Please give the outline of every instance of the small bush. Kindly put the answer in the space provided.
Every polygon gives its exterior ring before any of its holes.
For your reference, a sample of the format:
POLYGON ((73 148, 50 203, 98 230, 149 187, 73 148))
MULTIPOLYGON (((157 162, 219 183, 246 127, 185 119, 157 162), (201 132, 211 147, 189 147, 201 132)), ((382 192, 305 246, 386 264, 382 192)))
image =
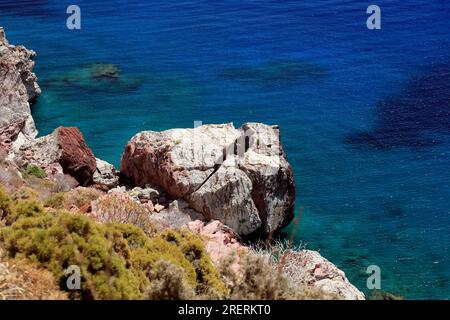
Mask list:
POLYGON ((188 285, 183 277, 183 269, 170 262, 163 260, 159 260, 153 269, 150 276, 150 284, 146 290, 145 297, 150 300, 187 300, 195 298, 195 291, 188 285))
POLYGON ((176 232, 172 230, 168 230, 161 236, 168 241, 173 242, 180 246, 182 251, 187 258, 195 267, 197 287, 197 291, 202 293, 215 294, 219 297, 225 294, 227 290, 223 281, 220 277, 205 249, 203 241, 199 236, 189 232, 176 232))
POLYGON ((271 265, 264 261, 263 257, 253 254, 248 254, 242 259, 241 268, 242 275, 238 275, 229 272, 228 264, 232 263, 232 260, 225 260, 222 269, 223 276, 227 278, 230 291, 230 299, 237 300, 282 300, 289 299, 293 293, 286 278, 284 277, 282 273, 273 269, 271 265))
POLYGON ((62 209, 64 208, 65 194, 63 193, 55 193, 45 200, 44 205, 46 207, 48 207, 56 209, 62 209))
POLYGON ((17 190, 13 195, 13 200, 17 202, 17 201, 24 200, 29 200, 33 199, 36 200, 40 198, 40 194, 32 188, 25 186, 23 186, 17 190))
MULTIPOLYGON (((0 230, 0 239, 11 258, 18 259, 26 259, 50 271, 55 277, 60 285, 61 289, 65 290, 67 277, 64 272, 71 265, 78 265, 82 274, 81 291, 69 291, 70 298, 97 299, 138 299, 146 297, 187 297, 192 294, 199 295, 214 292, 214 296, 223 296, 226 291, 225 286, 205 251, 202 240, 196 235, 186 232, 169 232, 150 238, 138 227, 128 224, 107 223, 101 224, 84 215, 61 212, 49 213, 44 211, 40 203, 33 199, 27 199, 3 206, 8 225, 0 230), (162 272, 164 266, 161 259, 172 265, 166 273, 162 272), (178 279, 182 279, 182 283, 170 288, 178 279), (179 276, 175 280, 171 275, 176 271, 179 276)), ((11 203, 7 199, 1 203, 11 203)))
POLYGON ((103 223, 108 222, 112 222, 126 224, 132 224, 141 228, 147 233, 152 234, 155 229, 150 219, 150 212, 140 204, 136 202, 124 193, 114 193, 102 196, 92 203, 92 212, 91 216, 96 220, 103 223))
POLYGON ((248 253, 243 257, 241 257, 240 264, 241 269, 238 275, 229 266, 234 263, 235 257, 231 256, 223 260, 222 266, 220 267, 221 275, 225 279, 230 292, 227 298, 234 300, 313 300, 336 299, 336 297, 325 294, 321 289, 303 286, 299 287, 294 287, 282 272, 273 267, 272 260, 266 255, 261 255, 253 253, 248 253))
POLYGON ((92 188, 79 187, 66 193, 65 194, 64 204, 64 208, 68 210, 73 207, 80 208, 87 205, 91 205, 89 204, 104 194, 100 191, 92 188))
POLYGON ((4 189, 1 186, 0 188, 0 218, 2 219, 6 217, 7 216, 11 215, 12 211, 12 205, 13 203, 11 199, 4 189))
POLYGON ((63 300, 68 298, 64 292, 60 291, 56 281, 52 274, 46 270, 40 269, 23 260, 16 260, 8 259, 5 261, 0 260, 0 300, 43 300, 63 300))
POLYGON ((218 297, 224 296, 227 290, 218 272, 214 267, 204 247, 202 240, 197 235, 187 232, 179 232, 170 230, 153 238, 144 247, 133 252, 132 263, 138 269, 143 271, 147 278, 152 278, 152 273, 159 261, 164 260, 175 265, 183 270, 183 279, 185 279, 187 285, 193 288, 197 295, 213 294, 218 297))
POLYGON ((19 205, 24 210, 29 207, 29 212, 18 212, 16 221, 12 225, 1 230, 0 237, 11 256, 17 258, 26 258, 51 271, 59 280, 63 289, 66 281, 64 270, 71 265, 76 265, 80 267, 83 278, 82 287, 80 293, 72 293, 72 297, 107 299, 133 299, 140 298, 139 281, 127 265, 126 260, 112 249, 114 245, 109 237, 110 233, 105 226, 93 222, 85 216, 62 213, 56 216, 46 213, 36 214, 37 210, 33 206, 19 205))
POLYGON ((25 179, 29 178, 31 176, 42 179, 47 177, 47 173, 41 168, 37 166, 32 164, 28 164, 26 168, 22 171, 22 174, 25 179))

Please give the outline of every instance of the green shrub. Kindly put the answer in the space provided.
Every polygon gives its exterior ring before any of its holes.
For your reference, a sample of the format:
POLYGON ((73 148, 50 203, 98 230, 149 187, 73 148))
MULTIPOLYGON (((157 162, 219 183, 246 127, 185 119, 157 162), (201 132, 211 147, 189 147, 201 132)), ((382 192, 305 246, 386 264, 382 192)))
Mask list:
POLYGON ((33 199, 26 200, 20 201, 16 204, 14 209, 11 213, 6 219, 6 224, 10 225, 17 221, 20 218, 30 218, 34 217, 37 218, 41 217, 44 211, 42 205, 37 200, 33 199))
POLYGON ((222 274, 227 278, 230 291, 229 299, 246 300, 282 300, 289 299, 294 293, 287 280, 282 273, 276 270, 260 256, 253 254, 247 254, 242 260, 240 264, 242 269, 239 276, 230 271, 229 267, 233 260, 225 260, 222 269, 222 274))
POLYGON ((13 197, 12 197, 14 201, 26 200, 31 199, 39 199, 40 197, 39 193, 32 188, 25 186, 21 186, 15 193, 14 191, 13 197))
POLYGON ((64 206, 65 209, 69 209, 74 206, 75 207, 80 208, 87 205, 91 205, 91 202, 99 198, 103 193, 97 189, 81 187, 77 188, 69 191, 70 192, 65 193, 64 206))
MULTIPOLYGON (((138 299, 146 297, 174 298, 179 297, 187 297, 193 294, 200 295, 213 292, 215 297, 223 296, 226 292, 226 288, 205 250, 202 240, 196 235, 186 232, 181 233, 172 231, 150 238, 139 228, 133 225, 110 223, 101 224, 84 215, 61 212, 53 213, 45 212, 37 199, 18 200, 15 205, 4 205, 6 214, 7 226, 0 230, 0 240, 12 258, 27 259, 53 273, 63 290, 67 290, 66 285, 67 275, 63 274, 70 265, 77 265, 82 272, 81 291, 69 291, 71 298, 96 299, 138 299), (163 264, 162 260, 172 266, 166 271, 170 274, 162 272, 163 264), (173 273, 178 274, 176 279, 172 278, 173 273), (181 278, 183 283, 177 283, 181 278)), ((11 202, 7 200, 1 203, 11 202)))
POLYGON ((22 171, 22 174, 25 179, 31 177, 29 176, 33 176, 41 179, 47 177, 46 171, 37 166, 32 164, 28 164, 26 168, 22 171))
POLYGON ((225 285, 218 272, 214 266, 210 258, 205 249, 203 241, 199 236, 189 232, 185 232, 179 233, 172 230, 167 230, 162 236, 167 241, 176 243, 181 249, 183 253, 190 262, 194 266, 196 275, 197 291, 202 293, 207 292, 211 294, 215 292, 218 298, 219 297, 227 292, 225 285))
MULTIPOLYGON (((57 278, 64 290, 66 280, 65 269, 72 265, 80 266, 83 278, 81 291, 78 293, 80 298, 111 299, 136 299, 141 297, 138 278, 127 265, 126 259, 114 250, 113 238, 107 227, 96 223, 84 216, 75 214, 61 213, 56 216, 46 213, 37 214, 38 210, 31 204, 19 204, 16 221, 12 225, 1 230, 0 237, 11 256, 19 258, 26 258, 51 271, 57 278), (28 208, 27 213, 22 211, 28 208)), ((77 297, 76 293, 72 293, 72 298, 77 297)))
POLYGON ((104 223, 108 222, 124 224, 132 224, 139 227, 144 230, 147 234, 152 235, 155 230, 154 224, 150 219, 150 212, 142 205, 136 202, 125 193, 112 193, 100 197, 96 200, 92 202, 92 212, 96 214, 92 216, 98 221, 104 223))
POLYGON ((187 300, 195 298, 195 293, 191 286, 188 285, 183 277, 183 269, 170 262, 163 260, 159 260, 156 264, 150 276, 151 282, 146 290, 145 297, 150 300, 187 300))
POLYGON ((46 207, 48 207, 56 209, 62 209, 64 208, 65 194, 63 193, 55 193, 45 200, 44 205, 46 207))
POLYGON ((0 220, 6 219, 6 217, 11 215, 12 213, 12 205, 13 203, 11 199, 4 189, 1 186, 0 189, 0 220))
POLYGON ((152 273, 159 261, 163 260, 176 266, 183 270, 183 278, 188 286, 192 287, 198 295, 202 295, 208 292, 209 294, 213 293, 218 297, 225 295, 227 290, 218 272, 213 265, 205 250, 203 242, 199 236, 189 232, 180 232, 169 230, 151 239, 146 243, 145 247, 134 251, 132 260, 135 268, 143 271, 147 278, 152 278, 152 273))

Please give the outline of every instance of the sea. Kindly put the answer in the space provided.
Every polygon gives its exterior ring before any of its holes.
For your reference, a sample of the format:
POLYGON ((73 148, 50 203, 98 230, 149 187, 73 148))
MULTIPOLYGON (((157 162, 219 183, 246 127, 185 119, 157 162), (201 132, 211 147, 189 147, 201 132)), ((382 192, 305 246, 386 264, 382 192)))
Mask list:
POLYGON ((327 0, 317 1, 295 0, 184 0, 109 0, 54 0, 20 1, 0 0, 0 23, 12 44, 21 44, 37 52, 35 71, 43 94, 33 106, 33 114, 40 135, 46 135, 61 125, 79 127, 96 156, 118 166, 127 140, 140 131, 194 126, 195 121, 206 123, 234 123, 236 127, 246 122, 261 122, 280 125, 283 146, 294 172, 297 191, 296 209, 298 221, 285 229, 286 238, 292 238, 297 246, 316 250, 343 270, 351 281, 370 298, 373 293, 368 271, 379 266, 381 290, 410 299, 450 299, 450 2, 438 0, 327 0), (368 28, 367 21, 375 12, 366 10, 372 5, 378 6, 381 30, 368 28), (69 29, 75 11, 67 10, 71 4, 80 9, 80 29, 69 29), (109 76, 100 75, 97 82, 90 77, 92 70, 110 71, 109 76))

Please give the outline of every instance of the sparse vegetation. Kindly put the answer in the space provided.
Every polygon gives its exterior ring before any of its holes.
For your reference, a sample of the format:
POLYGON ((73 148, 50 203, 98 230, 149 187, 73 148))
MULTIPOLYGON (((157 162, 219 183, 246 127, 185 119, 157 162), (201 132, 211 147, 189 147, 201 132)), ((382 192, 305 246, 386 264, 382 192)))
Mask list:
POLYGON ((154 267, 150 277, 150 284, 147 288, 145 294, 145 298, 151 300, 187 300, 195 298, 195 293, 191 286, 190 287, 183 277, 183 269, 170 262, 163 260, 159 260, 154 267))
POLYGON ((12 215, 12 204, 13 204, 11 199, 4 189, 1 186, 0 188, 0 220, 2 220, 11 215, 12 215))
POLYGON ((3 260, 0 256, 0 300, 63 300, 68 298, 66 293, 60 291, 55 279, 49 271, 36 268, 25 260, 9 259, 3 260))
POLYGON ((26 179, 30 177, 31 176, 42 179, 46 177, 47 177, 47 173, 41 168, 37 166, 32 164, 28 164, 24 170, 22 172, 23 177, 26 179))
POLYGON ((31 199, 12 201, 3 191, 2 195, 2 217, 7 226, 0 230, 0 241, 11 259, 26 259, 37 266, 49 270, 56 278, 62 289, 65 289, 66 276, 63 271, 70 265, 79 265, 83 276, 81 291, 69 292, 71 298, 94 299, 139 299, 156 295, 174 298, 193 294, 200 295, 213 291, 218 297, 225 295, 226 289, 204 248, 202 240, 196 235, 186 232, 182 233, 171 231, 150 238, 138 227, 127 224, 108 223, 102 224, 80 214, 72 214, 61 211, 53 213, 46 212, 37 200, 31 199), (166 273, 162 273, 161 268, 163 263, 174 265, 167 272, 173 271, 175 267, 178 274, 183 280, 180 288, 167 292, 167 283, 172 278, 166 273))
MULTIPOLYGON (((169 229, 159 233, 152 227, 149 212, 131 199, 126 200, 116 195, 106 195, 95 189, 79 188, 63 193, 54 193, 42 203, 40 194, 30 187, 21 187, 10 197, 5 189, 0 188, 0 248, 4 248, 10 263, 25 263, 34 273, 45 272, 44 280, 54 278, 60 291, 52 287, 38 286, 30 297, 50 299, 68 297, 72 299, 256 299, 260 300, 275 299, 319 299, 328 298, 319 290, 311 288, 293 288, 285 276, 275 267, 279 257, 290 247, 289 243, 276 242, 270 246, 261 243, 252 247, 250 251, 240 258, 240 272, 236 273, 230 267, 234 259, 227 259, 219 269, 215 267, 205 249, 203 239, 198 235, 185 230, 177 231, 169 229), (67 291, 65 270, 72 265, 79 265, 82 275, 81 291, 67 291), (83 214, 64 211, 89 205, 93 200, 98 214, 93 218, 83 214)), ((24 269, 18 269, 17 279, 22 279, 20 274, 24 269)), ((12 280, 6 280, 13 286, 12 280)))
POLYGON ((62 209, 64 208, 65 198, 65 194, 63 193, 57 193, 53 194, 45 200, 44 205, 45 207, 49 207, 55 209, 62 209))
POLYGON ((257 255, 251 254, 248 253, 241 264, 243 270, 241 270, 242 274, 241 276, 229 271, 229 264, 233 260, 225 260, 222 269, 223 274, 228 280, 230 292, 230 298, 238 300, 269 300, 288 299, 292 293, 287 281, 282 274, 273 269, 269 264, 265 262, 263 258, 257 255))
POLYGON ((127 223, 135 225, 141 228, 146 232, 151 234, 153 230, 152 224, 149 219, 150 212, 144 207, 137 203, 126 194, 117 193, 115 194, 108 194, 101 197, 92 203, 93 217, 98 221, 104 223, 108 222, 123 223, 127 223))
POLYGON ((282 272, 275 267, 272 260, 268 260, 266 255, 255 254, 254 252, 248 252, 242 259, 240 275, 231 270, 230 266, 233 262, 235 257, 229 257, 223 260, 222 266, 220 268, 221 273, 224 278, 229 290, 229 299, 238 300, 312 300, 337 299, 337 297, 327 294, 321 290, 316 288, 303 286, 299 287, 294 287, 288 280, 282 272))
POLYGON ((73 207, 78 208, 82 208, 83 206, 90 205, 91 202, 99 198, 103 193, 97 189, 81 187, 71 190, 63 194, 65 195, 64 199, 64 208, 68 210, 73 207))

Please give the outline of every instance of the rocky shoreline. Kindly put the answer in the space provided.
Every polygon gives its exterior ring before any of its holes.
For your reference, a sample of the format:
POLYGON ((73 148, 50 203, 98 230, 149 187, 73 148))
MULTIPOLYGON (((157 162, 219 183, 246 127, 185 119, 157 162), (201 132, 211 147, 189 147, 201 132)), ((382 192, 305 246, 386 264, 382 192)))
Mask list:
MULTIPOLYGON (((41 92, 33 70, 36 53, 21 46, 10 45, 0 26, 0 152, 4 154, 3 170, 8 170, 9 175, 21 179, 26 168, 37 168, 44 171, 45 179, 57 185, 59 191, 64 192, 86 188, 98 191, 98 197, 90 202, 81 206, 74 205, 69 210, 83 213, 99 222, 108 222, 109 210, 104 208, 104 200, 128 203, 133 210, 134 216, 124 215, 122 223, 128 223, 143 213, 161 230, 184 228, 201 235, 213 263, 218 266, 228 255, 251 249, 242 244, 240 238, 257 234, 262 239, 269 239, 290 223, 294 216, 295 188, 292 170, 281 145, 279 127, 257 123, 247 123, 236 129, 233 124, 205 125, 190 129, 174 129, 161 132, 146 131, 136 134, 126 146, 122 156, 120 172, 110 164, 96 157, 86 143, 78 128, 58 127, 52 134, 38 138, 30 106, 39 96, 41 92)), ((287 250, 276 263, 276 268, 282 271, 292 284, 317 288, 332 296, 342 299, 364 299, 364 295, 347 280, 344 273, 317 252, 305 250, 287 250)), ((240 268, 238 259, 231 268, 236 270, 240 268)), ((3 185, 12 179, 0 177, 3 185)))

